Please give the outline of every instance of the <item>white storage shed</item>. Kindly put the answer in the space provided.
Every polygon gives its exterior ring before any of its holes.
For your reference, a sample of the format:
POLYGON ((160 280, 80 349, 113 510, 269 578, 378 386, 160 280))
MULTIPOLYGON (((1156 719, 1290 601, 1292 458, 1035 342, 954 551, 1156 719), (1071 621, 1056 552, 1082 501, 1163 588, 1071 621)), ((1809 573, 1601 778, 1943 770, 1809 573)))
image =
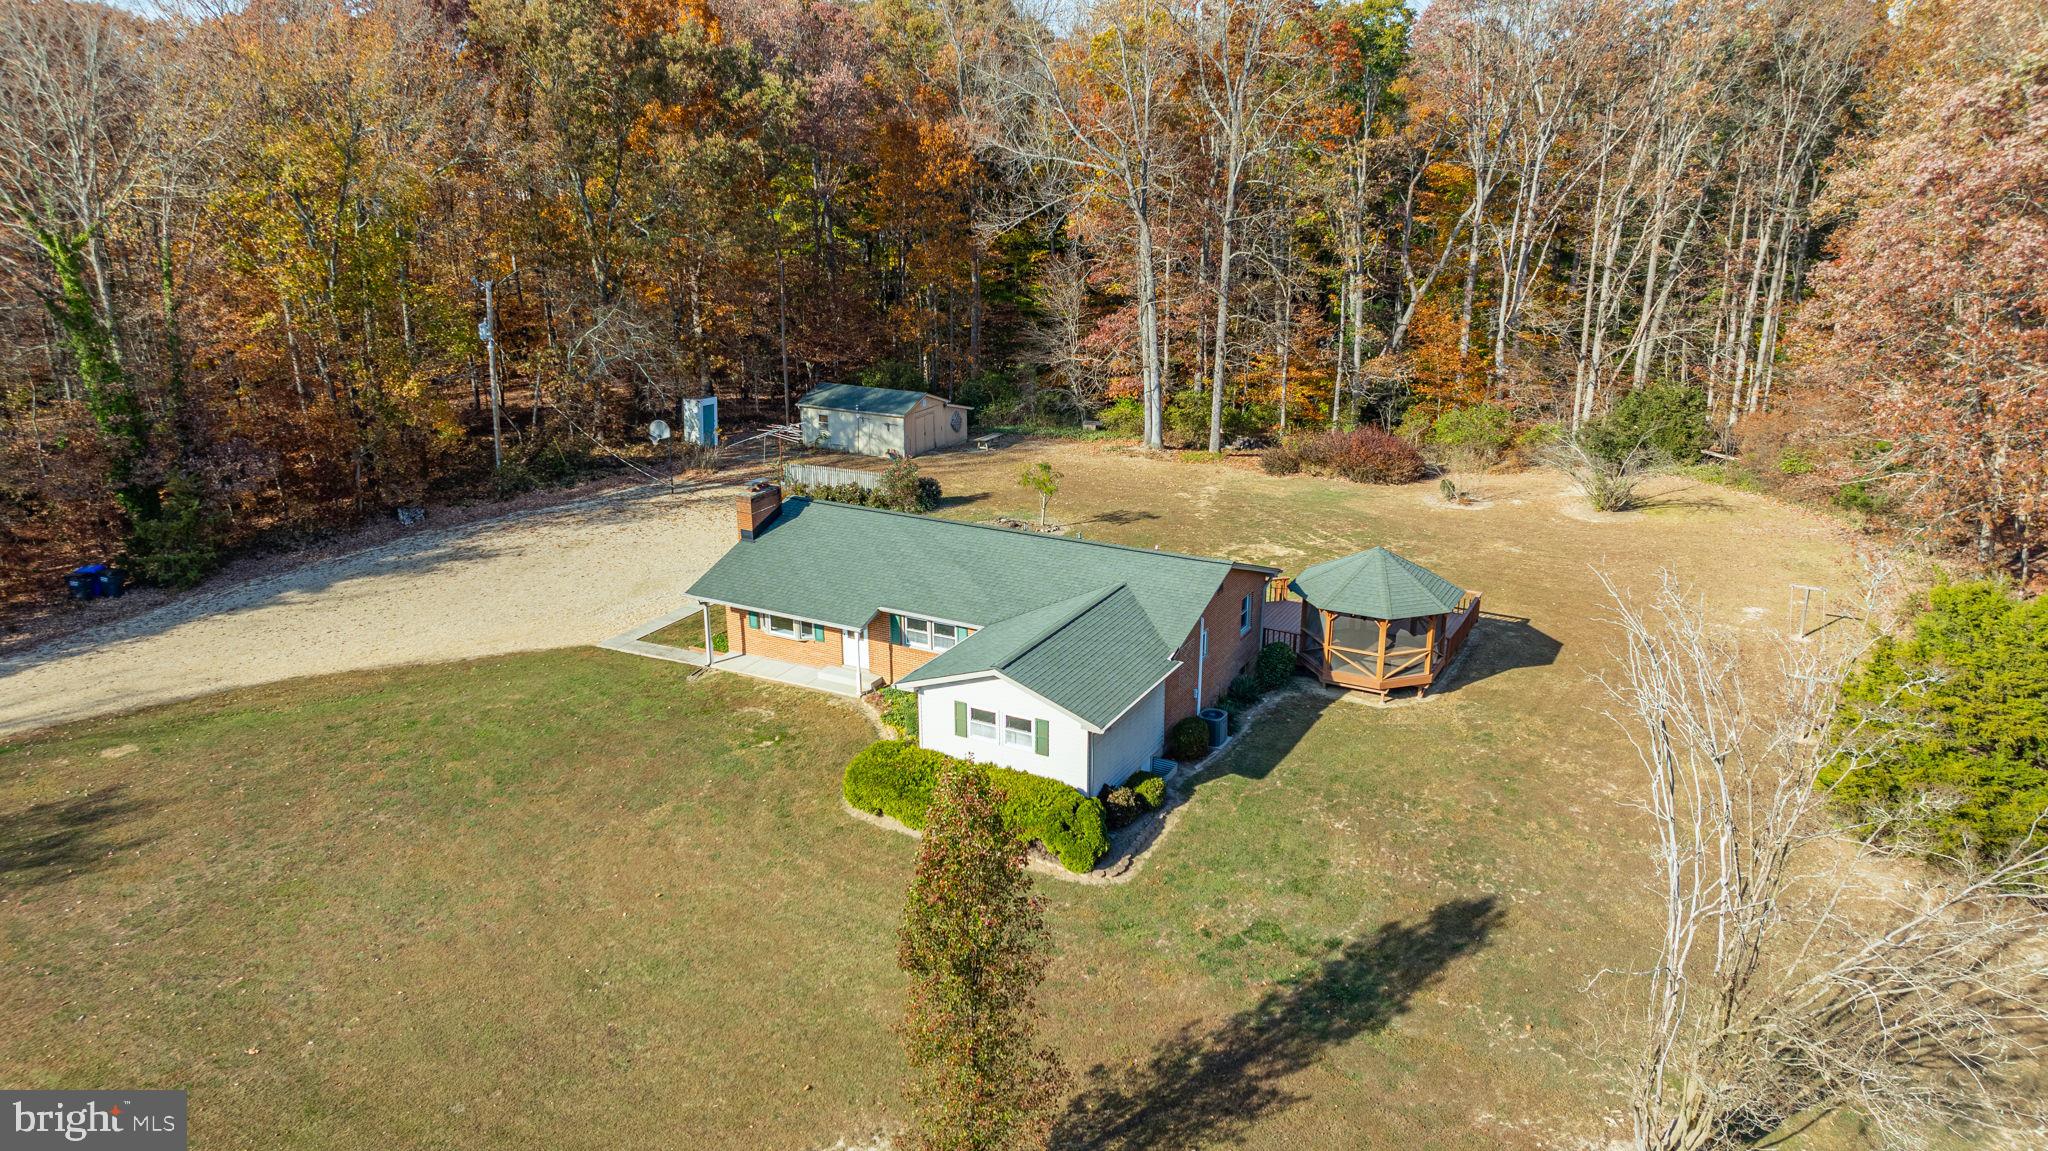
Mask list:
POLYGON ((799 402, 802 438, 806 444, 837 451, 881 457, 910 457, 966 442, 968 435, 968 408, 923 392, 837 384, 814 389, 799 402))

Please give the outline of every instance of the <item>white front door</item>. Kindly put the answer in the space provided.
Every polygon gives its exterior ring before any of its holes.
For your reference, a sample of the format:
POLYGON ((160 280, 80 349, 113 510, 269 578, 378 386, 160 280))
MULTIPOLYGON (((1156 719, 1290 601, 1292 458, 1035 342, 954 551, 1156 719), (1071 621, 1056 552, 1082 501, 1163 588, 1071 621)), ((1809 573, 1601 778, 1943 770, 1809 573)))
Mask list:
POLYGON ((859 669, 863 664, 862 653, 864 646, 864 629, 859 631, 851 630, 842 630, 843 664, 859 669))

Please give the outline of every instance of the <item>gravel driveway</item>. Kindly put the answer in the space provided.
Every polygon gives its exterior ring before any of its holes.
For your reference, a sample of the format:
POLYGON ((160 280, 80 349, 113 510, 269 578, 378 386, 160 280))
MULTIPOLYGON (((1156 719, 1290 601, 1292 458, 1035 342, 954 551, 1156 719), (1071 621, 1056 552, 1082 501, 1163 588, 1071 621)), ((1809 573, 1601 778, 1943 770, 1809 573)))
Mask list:
POLYGON ((203 590, 142 615, 72 635, 0 661, 0 737, 37 727, 285 678, 598 642, 684 604, 683 590, 731 545, 736 484, 693 489, 635 488, 419 535, 242 583, 203 590))

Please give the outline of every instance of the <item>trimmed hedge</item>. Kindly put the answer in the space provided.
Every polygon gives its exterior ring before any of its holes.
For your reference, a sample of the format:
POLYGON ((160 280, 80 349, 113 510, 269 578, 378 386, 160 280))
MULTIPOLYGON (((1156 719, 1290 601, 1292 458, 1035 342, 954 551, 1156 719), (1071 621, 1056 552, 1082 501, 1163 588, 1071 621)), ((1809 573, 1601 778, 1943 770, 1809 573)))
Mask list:
POLYGON ((1126 780, 1124 786, 1132 789, 1149 808, 1156 809, 1163 803, 1166 793, 1166 780, 1157 774, 1146 770, 1142 770, 1135 773, 1126 780))
POLYGON ((1196 760, 1207 754, 1210 749, 1210 734, 1207 722, 1197 716, 1190 716, 1179 721, 1169 730, 1166 743, 1168 752, 1173 758, 1183 760, 1196 760))
POLYGON ((1141 770, 1134 773, 1121 785, 1105 787, 1101 795, 1109 830, 1119 830, 1161 806, 1165 799, 1166 785, 1164 778, 1150 771, 1141 770))
MULTIPOLYGON (((998 766, 978 765, 987 772, 992 784, 1002 794, 1001 809, 1007 824, 1024 840, 1040 844, 1071 872, 1087 872, 1109 850, 1103 802, 1058 781, 998 766)), ((858 810, 889 816, 914 829, 923 829, 927 809, 943 767, 958 760, 903 740, 871 743, 848 763, 842 784, 846 802, 858 810)))
POLYGON ((897 730, 904 740, 915 741, 919 734, 919 722, 917 697, 915 693, 892 687, 885 686, 879 690, 884 721, 897 730))
POLYGON ((1276 641, 1263 646, 1256 660, 1252 673, 1261 691, 1269 692, 1285 686, 1293 676, 1297 661, 1297 655, 1292 645, 1283 641, 1276 641))

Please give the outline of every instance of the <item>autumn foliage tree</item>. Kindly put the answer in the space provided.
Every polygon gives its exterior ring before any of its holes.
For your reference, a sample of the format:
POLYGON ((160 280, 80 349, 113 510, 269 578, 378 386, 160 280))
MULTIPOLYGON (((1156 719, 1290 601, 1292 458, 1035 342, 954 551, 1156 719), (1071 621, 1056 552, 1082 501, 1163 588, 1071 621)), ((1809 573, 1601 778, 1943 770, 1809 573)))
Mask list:
POLYGON ((1860 476, 1894 484, 1940 539, 1962 540, 1985 568, 2001 564, 2028 575, 2048 536, 2048 291, 2048 39, 2037 6, 2018 0, 1963 0, 1934 29, 1937 47, 1896 101, 1879 136, 1832 192, 1855 217, 1833 242, 1831 260, 1817 270, 1803 375, 1814 392, 1855 397, 1866 415, 1854 424, 1864 437, 1860 476))
POLYGON ((1024 869, 1024 847, 1004 824, 987 774, 970 765, 946 769, 934 792, 900 932, 899 964, 910 977, 902 1034, 912 1074, 907 1094, 915 1113, 912 1145, 922 1151, 995 1151, 1043 1146, 1064 1078, 1056 1054, 1035 1045, 1036 994, 1049 958, 1042 909, 1024 869))

